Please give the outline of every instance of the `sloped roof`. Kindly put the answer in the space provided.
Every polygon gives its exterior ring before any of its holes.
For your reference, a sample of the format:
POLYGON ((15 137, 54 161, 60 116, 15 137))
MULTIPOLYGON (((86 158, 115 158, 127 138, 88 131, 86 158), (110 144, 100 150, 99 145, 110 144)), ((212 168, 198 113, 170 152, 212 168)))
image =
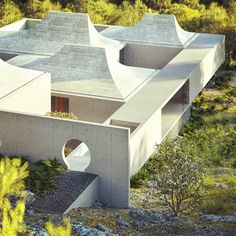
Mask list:
MULTIPOLYGON (((23 65, 24 67, 43 71, 50 72, 52 76, 52 89, 57 91, 96 96, 118 99, 124 99, 140 86, 156 70, 142 68, 130 67, 120 64, 113 56, 109 50, 102 48, 84 46, 70 45, 66 45, 57 53, 51 57, 45 58, 41 58, 38 60, 33 59, 34 63, 29 62, 23 65)), ((22 61, 18 59, 21 55, 10 60, 8 62, 17 66, 18 66, 17 62, 20 62, 22 67, 22 61)))
POLYGON ((55 53, 59 50, 65 45, 70 44, 76 44, 89 46, 108 47, 122 47, 122 44, 119 42, 105 37, 101 35, 97 32, 90 19, 88 14, 78 13, 56 12, 50 12, 45 19, 37 23, 35 27, 29 29, 12 32, 8 36, 5 31, 0 32, 0 50, 4 51, 22 53, 29 53, 36 54, 51 55, 55 53))
POLYGON ((153 44, 168 45, 183 47, 195 34, 195 33, 188 32, 182 29, 179 25, 174 15, 154 14, 146 14, 137 25, 129 27, 111 27, 101 32, 102 35, 115 39, 123 41, 127 41, 147 43, 153 44))
POLYGON ((7 63, 0 59, 0 100, 11 93, 15 91, 26 84, 43 74, 43 72, 30 70, 17 67, 11 65, 7 63))

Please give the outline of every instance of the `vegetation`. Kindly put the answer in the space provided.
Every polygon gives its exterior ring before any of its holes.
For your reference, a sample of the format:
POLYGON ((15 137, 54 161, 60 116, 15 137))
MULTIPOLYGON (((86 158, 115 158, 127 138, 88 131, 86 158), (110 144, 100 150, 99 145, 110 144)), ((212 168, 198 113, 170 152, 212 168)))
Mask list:
MULTIPOLYGON (((199 208, 197 210, 206 214, 231 214, 236 211, 236 186, 235 182, 236 174, 236 95, 236 88, 231 86, 231 72, 221 69, 209 83, 207 87, 194 101, 192 108, 190 121, 184 127, 180 135, 179 141, 184 148, 184 153, 178 158, 184 157, 187 153, 191 156, 200 158, 204 160, 207 171, 206 177, 204 177, 203 192, 199 208)), ((157 173, 164 174, 167 178, 168 172, 162 172, 160 162, 165 154, 168 161, 168 153, 171 153, 173 164, 176 156, 173 150, 162 153, 158 152, 146 163, 140 171, 131 178, 131 186, 134 188, 141 188, 146 187, 148 182, 156 179, 152 177, 157 173)), ((178 169, 174 172, 178 173, 178 169)))
POLYGON ((29 175, 26 179, 25 181, 26 185, 26 188, 30 190, 39 196, 42 196, 54 190, 56 186, 57 177, 59 173, 63 172, 65 170, 63 166, 60 164, 58 160, 54 159, 55 160, 49 160, 39 161, 35 163, 30 164, 28 169, 30 174, 29 175))
POLYGON ((70 112, 69 113, 65 112, 48 112, 46 115, 48 116, 60 118, 67 119, 78 120, 78 118, 74 113, 70 112))
MULTIPOLYGON (((0 192, 0 218, 2 222, 0 229, 0 236, 12 236, 27 235, 27 229, 24 223, 25 201, 23 193, 25 189, 24 182, 29 173, 27 169, 28 165, 27 163, 21 164, 21 159, 17 158, 11 160, 7 157, 1 159, 0 164, 0 181, 1 185, 0 192), (12 207, 9 197, 13 195, 20 198, 17 202, 15 207, 12 207)), ((64 219, 65 226, 55 226, 51 223, 46 223, 47 235, 53 236, 56 235, 67 236, 71 235, 71 226, 68 220, 64 219)))
POLYGON ((176 15, 178 21, 183 28, 187 30, 199 32, 217 33, 226 35, 227 65, 231 66, 235 65, 236 55, 236 2, 233 0, 200 0, 130 0, 3 0, 0 4, 0 26, 13 22, 23 17, 42 18, 46 16, 49 11, 55 10, 77 12, 87 12, 94 23, 122 25, 132 25, 137 23, 142 18, 145 13, 159 13, 172 14, 176 15))
POLYGON ((50 236, 67 236, 71 235, 71 225, 68 219, 66 218, 63 219, 64 222, 64 226, 62 225, 57 226, 52 223, 53 222, 48 222, 45 224, 47 232, 47 235, 50 236))
POLYGON ((170 208, 174 215, 178 215, 181 212, 187 209, 193 208, 199 203, 200 197, 201 189, 203 185, 203 179, 205 172, 204 161, 201 159, 190 155, 189 150, 185 148, 185 144, 178 140, 174 142, 167 141, 161 145, 158 149, 158 153, 157 162, 159 163, 159 167, 154 176, 154 180, 156 181, 160 199, 165 201, 170 208))

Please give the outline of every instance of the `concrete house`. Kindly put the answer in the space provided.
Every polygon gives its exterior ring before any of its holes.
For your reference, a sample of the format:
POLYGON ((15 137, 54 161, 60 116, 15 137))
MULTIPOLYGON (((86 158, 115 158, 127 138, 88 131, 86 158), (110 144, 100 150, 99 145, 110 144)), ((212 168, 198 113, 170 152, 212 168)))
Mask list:
MULTIPOLYGON (((175 137, 189 117, 191 103, 211 78, 225 59, 225 38, 221 35, 203 34, 184 31, 180 26, 173 15, 146 14, 137 25, 129 27, 94 25, 87 14, 75 13, 50 12, 44 20, 24 19, 4 27, 0 28, 0 127, 1 153, 8 155, 14 154, 28 156, 31 161, 57 158, 75 173, 82 173, 84 185, 79 187, 76 185, 69 188, 80 188, 77 195, 75 194, 66 202, 62 213, 68 212, 71 208, 89 206, 97 199, 109 206, 118 207, 129 207, 129 178, 141 168, 154 151, 154 147, 168 137, 175 137), (78 121, 49 117, 44 115, 49 111, 73 112, 79 117, 78 121), (64 150, 68 142, 77 140, 77 144, 66 158, 64 150)), ((59 203, 54 195, 54 208, 59 203)))

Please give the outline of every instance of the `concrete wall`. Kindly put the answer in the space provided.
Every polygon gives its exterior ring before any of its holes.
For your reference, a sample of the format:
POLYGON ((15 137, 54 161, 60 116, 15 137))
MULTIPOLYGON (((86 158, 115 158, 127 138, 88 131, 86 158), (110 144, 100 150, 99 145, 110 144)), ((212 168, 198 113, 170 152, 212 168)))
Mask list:
POLYGON ((79 120, 92 122, 101 123, 102 123, 116 111, 120 106, 124 104, 124 102, 113 100, 108 100, 91 97, 74 96, 72 95, 64 94, 53 92, 52 91, 52 96, 55 96, 69 98, 69 111, 74 113, 75 114, 79 117, 79 120))
POLYGON ((85 208, 86 207, 90 207, 94 204, 95 200, 97 200, 99 199, 98 192, 99 187, 98 186, 99 181, 99 177, 96 177, 91 183, 71 205, 64 213, 65 214, 69 212, 70 210, 81 207, 85 208))
MULTIPOLYGON (((210 51, 202 60, 200 64, 193 70, 189 76, 190 85, 190 89, 189 93, 190 103, 194 100, 197 95, 201 92, 205 85, 209 82, 210 78, 214 75, 217 70, 225 60, 225 38, 223 37, 222 36, 221 41, 217 46, 210 51)), ((198 49, 199 51, 201 50, 205 50, 204 48, 202 49, 198 49)))
POLYGON ((64 144, 70 139, 78 139, 82 141, 89 147, 91 154, 91 161, 89 166, 87 172, 95 174, 99 176, 99 197, 101 202, 114 207, 128 207, 129 203, 129 130, 125 128, 120 128, 105 126, 97 124, 46 117, 0 111, 0 139, 2 143, 0 152, 5 155, 20 155, 27 156, 32 161, 43 160, 57 158, 63 162, 62 151, 64 144))
POLYGON ((181 51, 182 51, 182 48, 175 47, 161 46, 144 44, 132 43, 127 43, 127 45, 122 51, 121 49, 120 62, 122 63, 129 66, 143 67, 146 68, 161 69, 170 61, 181 51))
POLYGON ((34 114, 43 115, 47 112, 51 110, 51 78, 50 74, 46 73, 44 73, 44 74, 33 80, 27 84, 14 91, 10 94, 0 100, 0 109, 3 109, 11 111, 25 112, 34 114))
POLYGON ((149 158, 151 154, 155 151, 155 146, 156 144, 160 144, 161 140, 161 111, 157 110, 155 114, 146 122, 142 125, 137 128, 131 135, 130 144, 130 175, 132 175, 140 170, 141 168, 144 164, 149 158))
POLYGON ((145 163, 155 151, 157 145, 161 143, 166 137, 171 139, 176 138, 186 122, 189 120, 190 114, 190 106, 186 106, 188 107, 177 117, 175 121, 163 137, 161 134, 162 125, 162 116, 160 110, 155 113, 151 118, 131 134, 130 147, 130 156, 131 164, 130 175, 137 173, 142 167, 145 163))

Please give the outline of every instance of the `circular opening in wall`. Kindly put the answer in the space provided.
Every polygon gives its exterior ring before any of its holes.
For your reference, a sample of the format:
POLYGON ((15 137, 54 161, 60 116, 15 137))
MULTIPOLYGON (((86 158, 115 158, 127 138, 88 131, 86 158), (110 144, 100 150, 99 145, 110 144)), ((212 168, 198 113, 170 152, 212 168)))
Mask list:
POLYGON ((91 159, 91 155, 90 151, 88 147, 85 143, 78 139, 71 139, 66 142, 63 147, 62 152, 63 159, 69 170, 80 171, 85 171, 88 166, 89 166, 91 159))

